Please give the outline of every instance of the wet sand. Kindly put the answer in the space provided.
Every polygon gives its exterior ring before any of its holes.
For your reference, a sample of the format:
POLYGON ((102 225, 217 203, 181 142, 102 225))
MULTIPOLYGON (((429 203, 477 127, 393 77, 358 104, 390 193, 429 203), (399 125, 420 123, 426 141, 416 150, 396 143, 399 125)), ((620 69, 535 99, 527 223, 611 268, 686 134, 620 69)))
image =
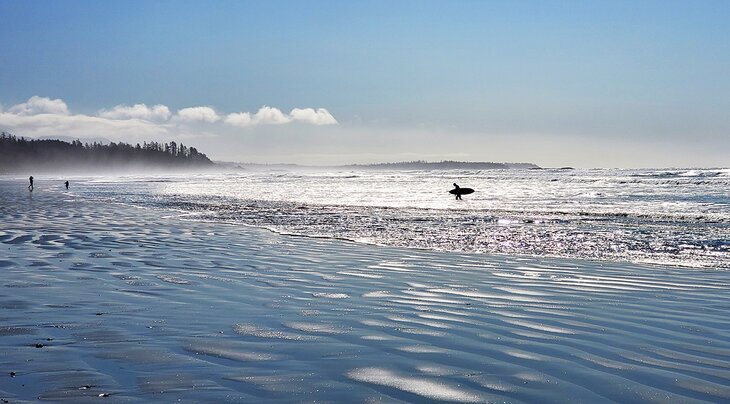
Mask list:
POLYGON ((282 236, 264 230, 224 224, 183 221, 170 212, 85 201, 39 184, 31 195, 20 180, 0 180, 0 399, 16 402, 30 401, 107 402, 408 402, 439 401, 476 402, 717 402, 730 401, 730 277, 726 271, 696 270, 606 262, 491 256, 377 247, 334 240, 282 236))

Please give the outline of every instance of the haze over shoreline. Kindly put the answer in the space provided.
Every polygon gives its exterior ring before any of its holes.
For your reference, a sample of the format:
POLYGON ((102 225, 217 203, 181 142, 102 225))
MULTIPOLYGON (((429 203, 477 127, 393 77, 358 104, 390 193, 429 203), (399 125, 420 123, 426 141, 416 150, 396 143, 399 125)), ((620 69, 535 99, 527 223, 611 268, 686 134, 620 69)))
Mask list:
MULTIPOLYGON (((54 156, 49 160, 48 154, 19 156, 12 155, 0 164, 0 174, 7 174, 31 172, 63 172, 77 175, 99 173, 114 174, 156 172, 177 172, 255 169, 322 169, 371 170, 385 169, 392 170, 484 169, 574 169, 572 165, 565 165, 553 167, 542 167, 530 162, 507 162, 461 161, 446 159, 428 161, 424 160, 397 161, 368 163, 327 164, 303 164, 283 162, 262 163, 209 160, 204 153, 200 153, 193 147, 194 153, 204 156, 197 162, 188 162, 182 165, 173 161, 162 164, 158 158, 156 162, 148 157, 120 156, 114 161, 96 159, 96 163, 78 161, 78 155, 71 152, 77 145, 90 147, 94 145, 105 146, 112 144, 120 146, 132 146, 121 143, 115 143, 104 137, 83 139, 66 136, 45 136, 38 138, 30 138, 2 132, 2 137, 10 137, 36 143, 39 147, 53 149, 54 156)), ((152 141, 138 146, 142 149, 161 151, 170 154, 170 143, 165 144, 152 141)), ((670 166, 666 167, 649 167, 649 169, 721 169, 727 167, 693 167, 670 166)), ((11 153, 7 144, 0 142, 0 155, 11 153)), ((589 169, 606 169, 602 167, 585 167, 589 169)), ((173 140, 172 144, 177 146, 173 140)))
POLYGON ((281 167, 298 168, 328 168, 374 170, 380 169, 399 170, 461 169, 538 169, 537 165, 530 163, 508 163, 449 161, 428 162, 423 160, 385 163, 339 165, 335 166, 306 166, 294 164, 254 164, 223 162, 214 162, 194 147, 189 147, 173 142, 163 144, 154 141, 133 145, 108 141, 91 143, 66 137, 62 140, 55 137, 48 137, 41 139, 28 139, 4 132, 0 134, 0 155, 3 159, 0 165, 0 173, 8 173, 34 171, 43 172, 60 170, 81 172, 92 170, 111 173, 128 171, 141 172, 145 170, 159 171, 164 170, 179 171, 227 169, 244 169, 244 167, 269 168, 281 167))
POLYGON ((0 134, 0 173, 39 172, 79 172, 111 173, 134 172, 209 170, 216 166, 206 155, 195 148, 172 142, 163 144, 153 141, 134 145, 123 143, 82 143, 79 139, 69 142, 51 139, 27 139, 4 132, 0 134))

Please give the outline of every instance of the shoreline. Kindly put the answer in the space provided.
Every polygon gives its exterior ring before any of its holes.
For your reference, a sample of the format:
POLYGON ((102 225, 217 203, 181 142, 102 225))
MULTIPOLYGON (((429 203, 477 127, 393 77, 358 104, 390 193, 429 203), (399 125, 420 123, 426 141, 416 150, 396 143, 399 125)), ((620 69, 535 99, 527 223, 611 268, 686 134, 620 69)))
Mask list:
MULTIPOLYGON (((727 269, 719 267, 683 265, 671 262, 651 261, 631 261, 627 260, 568 257, 553 255, 512 254, 496 252, 455 251, 435 248, 412 246, 395 246, 348 238, 334 236, 301 234, 282 231, 269 227, 223 220, 203 219, 189 219, 182 216, 171 216, 166 217, 172 220, 179 220, 193 222, 237 226, 266 231, 279 236, 319 240, 329 240, 340 242, 358 244, 375 248, 390 248, 428 252, 483 257, 487 259, 519 259, 539 261, 543 260, 573 262, 577 265, 600 266, 604 264, 610 264, 627 265, 638 268, 643 268, 649 271, 658 270, 674 269, 694 271, 727 271, 727 269)), ((139 206, 131 204, 121 203, 119 204, 133 208, 157 210, 166 210, 159 208, 139 206)))
POLYGON ((501 256, 373 246, 355 242, 280 235, 264 229, 165 217, 162 211, 86 201, 58 192, 39 191, 30 197, 23 187, 17 193, 0 180, 0 269, 4 274, 0 296, 0 346, 6 354, 0 361, 0 399, 90 402, 106 397, 116 402, 225 401, 456 401, 561 402, 569 399, 586 402, 667 400, 681 402, 730 400, 730 329, 723 325, 730 302, 730 280, 725 270, 665 268, 620 262, 594 262, 572 259, 501 256))
MULTIPOLYGON (((692 270, 717 270, 721 271, 730 269, 730 264, 725 258, 723 250, 718 251, 719 255, 712 256, 712 250, 706 255, 686 255, 689 250, 680 252, 648 252, 640 250, 622 251, 614 255, 610 252, 595 253, 590 249, 567 249, 562 254, 545 251, 545 244, 536 239, 534 245, 525 245, 522 249, 509 247, 496 249, 492 246, 480 247, 468 244, 464 248, 457 245, 446 246, 437 243, 431 246, 424 245, 419 241, 411 241, 412 246, 397 238, 381 242, 366 235, 350 234, 309 234, 296 231, 296 227, 291 229, 278 227, 282 223, 251 223, 217 215, 218 202, 211 205, 212 211, 193 211, 173 206, 146 205, 134 202, 115 200, 105 197, 96 196, 94 200, 137 208, 160 210, 170 212, 169 217, 180 220, 227 224, 262 229, 284 236, 305 237, 315 239, 328 239, 345 241, 380 247, 406 248, 421 251, 452 252, 459 254, 473 254, 489 256, 568 260, 584 261, 598 265, 611 262, 645 266, 659 269, 668 267, 692 270), (537 244, 538 253, 527 252, 537 244)), ((486 213, 496 218, 507 217, 506 221, 514 221, 519 224, 515 228, 531 228, 530 221, 521 222, 519 218, 511 219, 515 215, 519 216, 520 211, 493 211, 486 213)), ((587 214, 579 213, 557 212, 542 212, 545 217, 552 215, 581 217, 587 214)), ((54 186, 49 191, 84 197, 75 193, 73 189, 68 193, 60 187, 54 186)), ((364 209, 388 210, 397 209, 388 206, 368 206, 364 209)), ((312 205, 316 208, 336 208, 340 205, 312 205)), ((664 218, 656 218, 660 224, 675 216, 668 216, 664 218)), ((599 213, 597 217, 612 217, 610 213, 599 213)), ((159 182, 176 182, 164 175, 165 180, 159 182)), ((444 213, 454 213, 452 209, 442 209, 444 213)), ((615 213, 615 217, 622 218, 626 215, 615 213)), ((82 183, 88 181, 88 177, 81 177, 82 183)), ((511 226, 496 226, 493 230, 499 229, 511 226)), ((146 181, 135 180, 130 183, 142 183, 146 181)), ((295 204, 298 202, 287 202, 275 201, 274 202, 295 204)), ((467 217, 473 211, 465 210, 467 217)), ((101 176, 100 179, 108 180, 107 176, 101 176)), ((722 232, 715 236, 722 238, 722 232)), ((542 234, 543 239, 550 235, 542 234)), ((711 224, 718 223, 708 219, 711 224)), ((62 180, 59 176, 55 181, 62 180)))

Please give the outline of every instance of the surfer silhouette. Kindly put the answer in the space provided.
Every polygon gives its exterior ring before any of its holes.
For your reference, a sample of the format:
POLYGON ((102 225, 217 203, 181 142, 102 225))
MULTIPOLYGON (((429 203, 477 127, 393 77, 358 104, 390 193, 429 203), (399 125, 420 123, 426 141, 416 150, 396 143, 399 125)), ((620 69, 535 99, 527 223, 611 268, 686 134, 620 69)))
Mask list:
POLYGON ((30 183, 28 187, 29 191, 33 191, 34 187, 33 183, 34 179, 33 176, 30 176, 29 179, 29 183, 30 183))
POLYGON ((461 200, 462 198, 461 199, 460 187, 455 183, 453 183, 454 189, 455 192, 453 192, 456 196, 456 200, 461 200))
POLYGON ((64 182, 66 190, 70 189, 69 188, 69 181, 65 181, 65 184, 64 182))
POLYGON ((454 188, 448 192, 456 196, 456 200, 462 200, 462 195, 470 194, 474 192, 475 191, 471 188, 464 188, 458 187, 460 186, 455 183, 453 184, 454 188))

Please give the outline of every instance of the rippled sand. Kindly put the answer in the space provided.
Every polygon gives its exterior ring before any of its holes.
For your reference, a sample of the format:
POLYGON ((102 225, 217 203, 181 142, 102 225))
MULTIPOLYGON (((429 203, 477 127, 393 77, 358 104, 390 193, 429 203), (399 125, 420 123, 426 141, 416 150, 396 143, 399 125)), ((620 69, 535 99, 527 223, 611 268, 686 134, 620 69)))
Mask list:
POLYGON ((513 258, 374 247, 339 241, 282 236, 258 229, 178 220, 166 212, 109 204, 93 204, 39 185, 31 196, 20 181, 0 181, 0 399, 16 401, 121 402, 314 402, 412 402, 435 401, 480 402, 726 402, 730 400, 730 277, 726 271, 694 270, 584 261, 513 258))

